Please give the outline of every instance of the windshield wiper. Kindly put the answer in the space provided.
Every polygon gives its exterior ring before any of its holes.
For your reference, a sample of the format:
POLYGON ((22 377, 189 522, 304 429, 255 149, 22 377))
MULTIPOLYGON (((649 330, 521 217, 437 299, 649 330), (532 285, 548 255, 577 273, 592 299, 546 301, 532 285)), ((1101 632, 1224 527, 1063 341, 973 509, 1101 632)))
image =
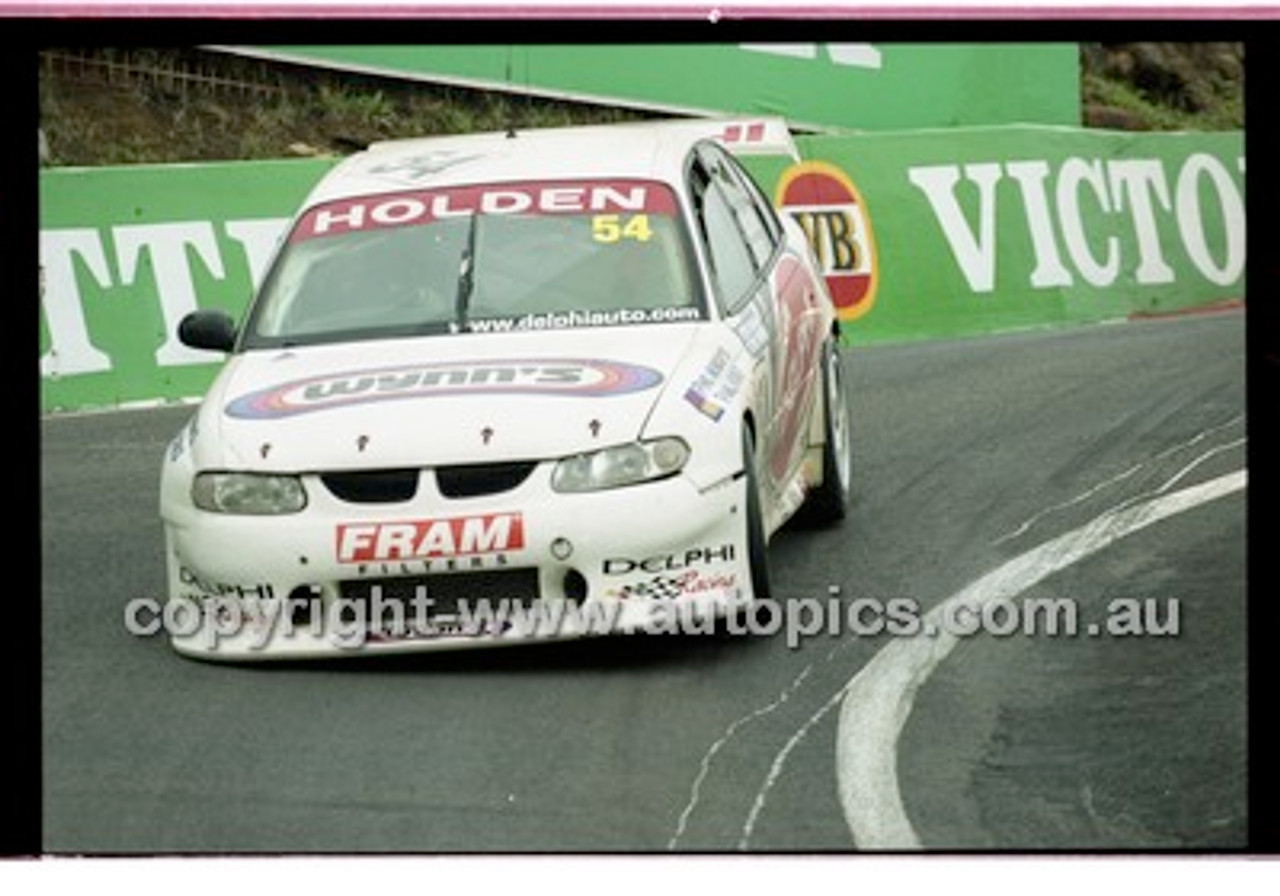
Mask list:
POLYGON ((467 240, 461 256, 458 282, 455 300, 455 313, 457 332, 466 332, 469 328, 469 306, 474 287, 474 259, 479 211, 472 213, 468 227, 467 240))

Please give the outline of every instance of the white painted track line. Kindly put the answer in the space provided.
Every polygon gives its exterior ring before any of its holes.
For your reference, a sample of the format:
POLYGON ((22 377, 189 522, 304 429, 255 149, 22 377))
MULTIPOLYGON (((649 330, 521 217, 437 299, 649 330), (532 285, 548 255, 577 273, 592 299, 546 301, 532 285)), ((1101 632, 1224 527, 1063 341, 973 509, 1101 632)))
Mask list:
POLYGON ((1112 509, 1086 524, 1016 556, 939 604, 924 618, 924 627, 939 634, 892 640, 846 685, 838 724, 836 758, 839 798, 856 847, 871 850, 919 850, 921 843, 904 810, 897 779, 897 739, 911 711, 916 691, 956 645, 958 637, 944 632, 943 619, 959 604, 980 610, 984 604, 1013 599, 1048 576, 1112 544, 1119 539, 1169 517, 1245 488, 1248 474, 1241 470, 1137 504, 1112 509))

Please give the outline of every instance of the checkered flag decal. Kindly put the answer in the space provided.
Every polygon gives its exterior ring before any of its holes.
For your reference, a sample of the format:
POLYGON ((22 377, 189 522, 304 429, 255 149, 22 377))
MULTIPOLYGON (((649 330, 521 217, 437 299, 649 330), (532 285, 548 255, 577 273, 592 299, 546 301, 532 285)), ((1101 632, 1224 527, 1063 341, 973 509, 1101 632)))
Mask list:
POLYGON ((679 580, 671 577, 656 576, 648 581, 626 585, 619 592, 619 596, 626 598, 632 597, 649 599, 668 600, 679 597, 685 592, 679 580))

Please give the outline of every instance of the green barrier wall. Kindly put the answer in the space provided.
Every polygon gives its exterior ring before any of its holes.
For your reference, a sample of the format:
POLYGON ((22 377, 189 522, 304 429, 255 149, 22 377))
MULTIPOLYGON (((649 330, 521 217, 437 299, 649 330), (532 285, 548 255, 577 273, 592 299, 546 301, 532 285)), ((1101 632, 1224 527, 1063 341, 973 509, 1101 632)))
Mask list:
POLYGON ((315 181, 334 163, 330 159, 271 162, 43 170, 40 175, 40 361, 42 410, 69 409, 201 395, 210 381, 221 356, 183 348, 174 336, 178 321, 195 307, 220 307, 239 315, 288 218, 315 181))
MULTIPOLYGON (((875 244, 877 288, 875 304, 850 328, 856 341, 949 336, 1063 322, 1099 321, 1142 312, 1164 312, 1244 296, 1245 254, 1244 153, 1243 134, 1128 134, 1052 128, 1024 127, 798 140, 803 157, 833 163, 859 187, 875 244)), ((765 181, 773 171, 756 172, 765 181)))
POLYGON ((302 64, 545 95, 586 99, 611 105, 622 104, 682 114, 786 115, 794 123, 821 128, 855 128, 861 131, 1039 122, 1058 125, 1079 125, 1079 52, 1076 43, 1000 43, 734 44, 730 43, 644 44, 423 45, 227 47, 229 52, 295 61, 302 64))
MULTIPOLYGON (((1027 126, 798 139, 806 170, 781 157, 748 157, 744 161, 767 190, 804 226, 834 290, 857 274, 870 287, 860 301, 842 310, 851 342, 939 337, 1123 317, 1136 312, 1173 310, 1244 297, 1244 162, 1242 134, 1123 134, 1027 126), (807 169, 817 170, 817 190, 797 197, 795 189, 807 169)), ((48 411, 171 400, 200 396, 216 371, 221 356, 186 349, 172 336, 182 315, 197 307, 220 307, 239 315, 269 259, 288 216, 333 160, 49 170, 40 172, 41 408, 48 411)))

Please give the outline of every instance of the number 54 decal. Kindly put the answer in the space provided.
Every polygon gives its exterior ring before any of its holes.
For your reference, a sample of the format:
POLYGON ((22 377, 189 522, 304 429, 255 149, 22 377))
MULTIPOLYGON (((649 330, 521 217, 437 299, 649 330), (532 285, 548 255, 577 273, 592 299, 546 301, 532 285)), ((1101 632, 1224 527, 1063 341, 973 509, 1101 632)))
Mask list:
POLYGON ((646 243, 652 236, 648 214, 637 214, 626 216, 615 214, 600 214, 593 217, 591 223, 592 238, 597 242, 608 244, 616 243, 623 239, 630 239, 646 243))

